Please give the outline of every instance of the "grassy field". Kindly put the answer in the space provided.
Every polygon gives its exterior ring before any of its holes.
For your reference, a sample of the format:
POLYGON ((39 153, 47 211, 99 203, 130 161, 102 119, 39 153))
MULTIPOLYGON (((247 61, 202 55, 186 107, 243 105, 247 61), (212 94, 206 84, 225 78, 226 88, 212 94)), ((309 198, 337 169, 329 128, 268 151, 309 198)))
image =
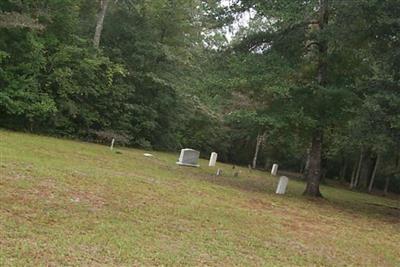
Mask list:
POLYGON ((144 151, 131 149, 118 149, 119 153, 112 152, 105 146, 10 132, 0 130, 0 266, 53 266, 68 265, 101 266, 152 266, 156 265, 177 266, 400 266, 400 199, 395 197, 386 198, 353 192, 329 186, 322 187, 325 200, 312 200, 300 196, 305 186, 301 181, 290 180, 287 195, 278 196, 273 193, 278 179, 263 172, 241 169, 240 177, 233 177, 231 166, 218 163, 218 167, 223 169, 223 176, 214 177, 216 169, 207 167, 207 162, 202 159, 200 168, 179 167, 175 164, 178 154, 153 152, 154 158, 143 157, 144 151))

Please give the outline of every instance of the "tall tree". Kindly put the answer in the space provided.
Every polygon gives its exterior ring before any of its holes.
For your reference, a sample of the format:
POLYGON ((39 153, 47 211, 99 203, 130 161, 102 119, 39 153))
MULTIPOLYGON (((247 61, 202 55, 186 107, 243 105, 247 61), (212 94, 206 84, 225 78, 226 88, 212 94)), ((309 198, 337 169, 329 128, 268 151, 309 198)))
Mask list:
POLYGON ((99 11, 97 16, 97 20, 96 25, 95 32, 93 40, 93 44, 95 48, 98 48, 100 44, 101 35, 103 30, 104 18, 105 18, 108 7, 110 0, 100 0, 99 5, 100 6, 99 11))
MULTIPOLYGON (((313 131, 310 151, 309 164, 309 168, 307 174, 307 185, 304 194, 311 196, 322 196, 319 189, 321 178, 321 159, 322 155, 323 133, 323 128, 318 127, 313 131)), ((328 44, 326 38, 319 38, 319 40, 311 40, 308 46, 316 46, 317 54, 317 74, 316 78, 319 86, 324 87, 327 83, 327 75, 328 65, 327 58, 328 44)), ((320 0, 319 5, 319 13, 318 20, 311 25, 318 29, 315 31, 323 31, 327 25, 329 16, 328 5, 328 0, 320 0)), ((318 32, 316 34, 318 37, 318 32)))
MULTIPOLYGON (((304 121, 303 132, 309 132, 311 143, 307 176, 307 185, 304 194, 316 197, 321 196, 319 189, 321 174, 321 161, 323 145, 323 136, 325 128, 338 117, 329 101, 337 101, 338 106, 342 107, 342 97, 343 93, 330 83, 328 72, 329 58, 328 51, 329 39, 326 33, 330 31, 328 23, 329 5, 327 0, 303 2, 288 1, 279 2, 249 1, 241 1, 237 6, 238 10, 253 9, 263 18, 264 25, 251 29, 245 34, 236 48, 242 51, 248 51, 265 57, 267 61, 274 53, 278 65, 281 70, 276 73, 279 77, 275 76, 276 80, 281 81, 285 79, 290 82, 282 82, 278 88, 282 90, 280 94, 282 102, 278 101, 282 107, 292 103, 292 107, 281 113, 282 117, 291 117, 292 121, 295 117, 304 121)), ((266 88, 266 90, 271 92, 271 88, 266 88)))

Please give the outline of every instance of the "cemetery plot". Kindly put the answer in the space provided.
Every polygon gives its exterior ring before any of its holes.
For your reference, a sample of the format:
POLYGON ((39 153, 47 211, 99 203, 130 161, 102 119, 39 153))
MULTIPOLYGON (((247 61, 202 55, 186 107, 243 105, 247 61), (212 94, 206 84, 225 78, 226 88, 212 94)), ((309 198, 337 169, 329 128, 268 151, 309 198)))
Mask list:
POLYGON ((400 234, 399 229, 400 213, 399 199, 381 197, 353 192, 337 187, 323 185, 321 189, 327 200, 310 200, 302 196, 304 183, 295 179, 290 180, 290 191, 286 190, 285 196, 276 195, 276 178, 265 172, 219 163, 217 168, 224 173, 216 177, 216 168, 207 167, 209 160, 198 159, 199 168, 183 168, 174 163, 177 155, 152 151, 153 158, 145 156, 146 151, 133 149, 121 148, 122 154, 117 154, 106 146, 0 131, 0 266, 182 266, 381 266, 399 266, 400 253, 399 246, 400 234), (235 172, 241 173, 235 178, 235 172))

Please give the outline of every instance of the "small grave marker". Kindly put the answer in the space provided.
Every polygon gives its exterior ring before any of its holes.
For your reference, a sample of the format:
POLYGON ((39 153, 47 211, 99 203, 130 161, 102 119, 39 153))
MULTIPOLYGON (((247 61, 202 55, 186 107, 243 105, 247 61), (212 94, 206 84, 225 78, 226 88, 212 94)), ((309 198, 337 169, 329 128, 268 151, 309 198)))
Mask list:
POLYGON ((209 167, 214 167, 216 164, 218 154, 216 152, 212 152, 210 158, 209 163, 209 167))
POLYGON ((279 180, 278 186, 277 187, 276 194, 285 194, 287 186, 287 185, 289 181, 288 177, 284 176, 281 176, 279 180))
POLYGON ((110 150, 113 150, 114 146, 115 139, 113 138, 111 142, 110 150))
POLYGON ((275 176, 277 175, 278 168, 278 164, 273 164, 271 171, 271 174, 275 176))

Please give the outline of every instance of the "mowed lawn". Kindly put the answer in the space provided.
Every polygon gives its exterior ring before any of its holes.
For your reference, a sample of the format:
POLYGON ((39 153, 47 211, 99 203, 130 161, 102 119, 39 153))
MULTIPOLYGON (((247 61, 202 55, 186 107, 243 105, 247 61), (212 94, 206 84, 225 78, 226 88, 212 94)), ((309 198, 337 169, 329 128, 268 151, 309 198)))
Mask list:
POLYGON ((116 148, 120 153, 113 152, 106 146, 4 131, 0 132, 0 266, 101 266, 152 266, 156 265, 175 266, 394 266, 400 266, 400 202, 398 197, 384 198, 327 186, 321 187, 325 200, 313 200, 300 196, 305 186, 301 181, 290 180, 287 194, 279 197, 273 193, 278 181, 266 173, 237 168, 241 170, 239 177, 234 177, 231 165, 217 163, 217 167, 223 168, 223 176, 214 176, 216 169, 207 167, 207 161, 201 160, 201 168, 180 167, 175 164, 178 154, 153 152, 154 158, 144 158, 142 150, 116 148))

